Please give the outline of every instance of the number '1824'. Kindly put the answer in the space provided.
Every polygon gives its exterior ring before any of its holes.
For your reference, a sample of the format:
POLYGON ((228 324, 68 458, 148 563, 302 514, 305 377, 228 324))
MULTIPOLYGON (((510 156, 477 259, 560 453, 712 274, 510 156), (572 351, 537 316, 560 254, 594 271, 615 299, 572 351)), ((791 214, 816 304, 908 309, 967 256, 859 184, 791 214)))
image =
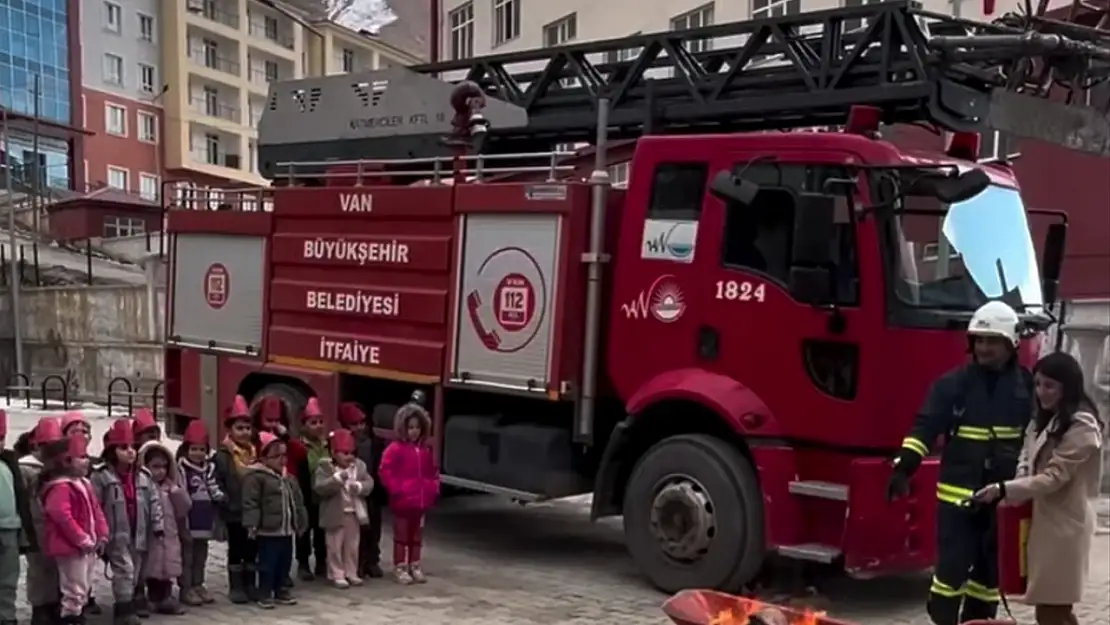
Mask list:
POLYGON ((761 283, 754 283, 747 281, 741 281, 730 280, 726 281, 717 281, 715 298, 719 300, 737 301, 746 302, 753 301, 761 303, 765 301, 765 285, 761 283))

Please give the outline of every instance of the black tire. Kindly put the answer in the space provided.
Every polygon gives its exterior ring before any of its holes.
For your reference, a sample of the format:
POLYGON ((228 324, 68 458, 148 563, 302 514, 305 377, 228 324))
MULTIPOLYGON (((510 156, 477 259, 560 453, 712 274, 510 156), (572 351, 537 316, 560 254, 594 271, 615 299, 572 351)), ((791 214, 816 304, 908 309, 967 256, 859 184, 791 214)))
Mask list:
POLYGON ((737 592, 757 575, 765 559, 765 548, 762 495, 760 485, 754 469, 738 450, 721 440, 707 435, 691 434, 667 438, 650 448, 637 463, 629 479, 623 504, 625 540, 631 556, 643 574, 660 590, 670 593, 692 588, 703 588, 737 592), (706 554, 694 562, 686 563, 673 559, 663 552, 650 530, 651 508, 657 490, 664 479, 675 474, 687 475, 703 486, 713 504, 717 531, 706 554))
POLYGON ((280 383, 266 385, 252 400, 252 407, 265 396, 275 396, 282 400, 286 407, 288 420, 286 426, 294 436, 299 435, 300 413, 307 402, 308 397, 303 391, 292 385, 280 383))

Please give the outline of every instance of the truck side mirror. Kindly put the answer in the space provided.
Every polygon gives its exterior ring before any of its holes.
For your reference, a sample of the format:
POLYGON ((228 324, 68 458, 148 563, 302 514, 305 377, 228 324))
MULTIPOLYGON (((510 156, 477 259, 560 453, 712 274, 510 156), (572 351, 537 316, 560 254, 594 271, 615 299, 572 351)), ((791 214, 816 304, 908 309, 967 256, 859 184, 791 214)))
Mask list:
POLYGON ((715 175, 710 183, 709 189, 710 193, 719 199, 726 201, 733 201, 745 206, 751 205, 759 191, 759 185, 743 178, 735 176, 727 170, 722 170, 715 175))
POLYGON ((1056 300, 1066 245, 1067 223, 1054 223, 1049 225, 1046 233, 1041 265, 1042 269, 1042 287, 1044 302, 1046 306, 1052 305, 1056 300))
POLYGON ((947 204, 953 204, 967 200, 977 195, 987 188, 990 184, 989 176, 980 169, 973 169, 958 176, 941 180, 936 182, 933 190, 936 198, 947 204))
POLYGON ((808 193, 801 193, 796 198, 796 206, 792 240, 791 265, 814 266, 823 266, 832 262, 831 242, 835 235, 836 211, 836 200, 832 196, 808 193))

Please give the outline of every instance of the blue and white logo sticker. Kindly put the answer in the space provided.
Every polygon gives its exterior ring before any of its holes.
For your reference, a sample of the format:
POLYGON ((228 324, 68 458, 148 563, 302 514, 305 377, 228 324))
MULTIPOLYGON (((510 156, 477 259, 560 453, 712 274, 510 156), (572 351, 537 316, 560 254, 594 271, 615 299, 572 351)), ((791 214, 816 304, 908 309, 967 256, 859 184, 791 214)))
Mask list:
POLYGON ((645 220, 642 244, 641 255, 642 259, 661 260, 683 263, 691 263, 694 258, 698 226, 698 221, 654 220, 645 220))

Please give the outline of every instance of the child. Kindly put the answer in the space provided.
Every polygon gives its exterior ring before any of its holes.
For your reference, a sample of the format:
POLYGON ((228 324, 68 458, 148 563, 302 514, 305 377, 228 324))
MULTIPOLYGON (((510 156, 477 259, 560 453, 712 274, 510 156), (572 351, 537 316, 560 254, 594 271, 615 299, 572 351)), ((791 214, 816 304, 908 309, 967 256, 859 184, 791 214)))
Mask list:
POLYGON ((292 565, 294 537, 306 531, 308 523, 303 498, 296 480, 285 472, 287 444, 270 432, 261 432, 258 437, 259 461, 246 472, 243 479, 243 524, 252 538, 256 538, 258 549, 258 606, 265 609, 272 609, 276 604, 293 605, 296 601, 290 592, 289 572, 292 565))
POLYGON ((361 527, 369 522, 366 499, 373 487, 373 482, 363 461, 355 457, 356 442, 352 433, 344 428, 331 433, 329 440, 330 458, 323 459, 315 471, 314 488, 320 500, 319 520, 321 526, 326 532, 327 547, 328 577, 337 588, 345 589, 352 585, 362 585, 364 580, 359 576, 358 563, 360 533, 361 527))
POLYGON ((328 446, 325 423, 317 398, 313 397, 308 399, 302 414, 299 440, 293 439, 288 441, 287 471, 296 478, 303 494, 308 512, 308 531, 296 538, 296 555, 300 580, 309 581, 326 574, 327 562, 327 544, 325 540, 325 531, 321 528, 318 511, 320 506, 312 485, 317 468, 328 456, 328 446), (310 567, 309 558, 315 552, 315 568, 310 567))
MULTIPOLYGON (((74 435, 80 435, 85 437, 87 441, 91 442, 92 438, 91 433, 91 427, 87 420, 81 412, 75 411, 69 411, 62 415, 62 432, 63 436, 68 437, 74 435)), ((91 589, 85 610, 86 614, 97 615, 102 614, 102 610, 96 601, 91 589)), ((96 465, 95 460, 90 457, 90 465, 96 465)))
POLYGON ((396 580, 401 584, 424 583, 426 579, 421 566, 422 529, 426 512, 432 507, 439 495, 440 485, 438 464, 428 440, 431 427, 431 420, 426 410, 417 404, 409 403, 399 409, 395 417, 396 438, 385 450, 379 472, 379 476, 390 496, 390 507, 393 514, 394 560, 396 580))
POLYGON ((278 397, 271 395, 266 395, 254 407, 254 414, 252 422, 257 433, 270 432, 287 443, 288 435, 287 419, 285 403, 278 397))
POLYGON ((17 589, 20 575, 20 552, 37 550, 34 521, 32 520, 27 490, 18 465, 19 460, 15 452, 6 448, 7 416, 6 411, 0 410, 0 625, 15 625, 17 589))
POLYGON ((147 442, 154 441, 160 441, 162 433, 151 410, 145 408, 141 408, 134 413, 133 421, 134 435, 136 445, 140 447, 147 442))
POLYGON ((233 604, 245 604, 254 599, 256 552, 256 542, 248 534, 242 523, 242 480, 246 471, 255 464, 257 457, 256 448, 253 442, 253 431, 250 410, 246 401, 242 396, 236 396, 223 421, 226 434, 212 461, 215 466, 215 478, 220 490, 225 494, 225 500, 218 502, 219 519, 225 533, 228 546, 227 556, 228 598, 233 604))
POLYGON ((380 546, 382 523, 382 509, 388 502, 388 496, 378 477, 378 469, 384 449, 384 443, 379 437, 375 436, 368 426, 365 414, 356 402, 345 402, 339 406, 339 421, 341 426, 351 431, 356 440, 356 457, 366 465, 374 487, 366 500, 368 519, 367 524, 360 526, 359 551, 359 577, 381 578, 383 574, 380 564, 380 546))
POLYGON ((181 484, 181 479, 171 452, 158 441, 148 441, 139 448, 137 465, 150 476, 164 511, 162 533, 151 535, 147 557, 143 567, 149 598, 158 614, 175 615, 185 614, 185 609, 173 596, 173 582, 182 576, 182 556, 180 531, 185 531, 184 522, 192 502, 181 484))
POLYGON ((154 484, 146 473, 138 470, 136 464, 137 456, 131 420, 124 418, 113 422, 103 437, 102 464, 93 470, 91 481, 107 522, 109 532, 104 557, 111 572, 111 583, 114 602, 113 615, 115 625, 137 625, 139 616, 150 617, 150 610, 143 587, 143 566, 150 542, 150 537, 164 532, 164 510, 154 484))
POLYGON ((31 606, 31 625, 51 625, 56 621, 60 606, 60 596, 57 564, 43 553, 45 538, 44 534, 45 514, 42 506, 40 477, 44 469, 44 458, 57 454, 59 446, 64 449, 67 444, 62 434, 61 421, 55 417, 44 417, 16 444, 26 447, 24 456, 19 459, 19 468, 30 499, 30 510, 35 529, 34 538, 40 550, 27 553, 26 593, 28 602, 31 606))
POLYGON ((58 567, 61 593, 61 624, 83 625, 85 607, 92 584, 98 553, 103 553, 108 537, 108 527, 92 485, 86 476, 89 466, 87 451, 88 441, 84 435, 77 434, 68 438, 64 450, 52 451, 42 475, 45 518, 44 537, 45 555, 55 559, 58 567))
POLYGON ((203 421, 194 418, 184 430, 182 444, 177 448, 178 466, 186 490, 192 502, 188 515, 188 538, 183 541, 183 575, 180 583, 182 603, 193 606, 214 603, 215 599, 204 585, 209 542, 213 538, 218 514, 218 506, 224 503, 226 498, 216 479, 214 462, 210 462, 209 436, 203 421))

